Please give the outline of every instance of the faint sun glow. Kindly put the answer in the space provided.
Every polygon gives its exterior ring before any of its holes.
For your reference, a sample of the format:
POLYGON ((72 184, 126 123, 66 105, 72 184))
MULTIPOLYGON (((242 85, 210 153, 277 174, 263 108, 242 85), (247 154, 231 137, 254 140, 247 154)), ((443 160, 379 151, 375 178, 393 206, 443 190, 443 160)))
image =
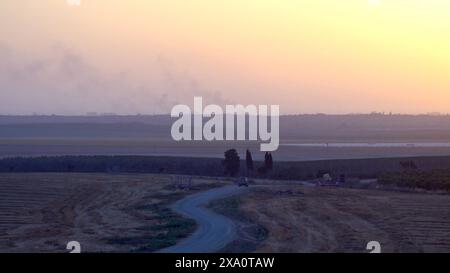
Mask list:
POLYGON ((371 6, 377 6, 381 4, 381 0, 368 0, 368 4, 371 6))

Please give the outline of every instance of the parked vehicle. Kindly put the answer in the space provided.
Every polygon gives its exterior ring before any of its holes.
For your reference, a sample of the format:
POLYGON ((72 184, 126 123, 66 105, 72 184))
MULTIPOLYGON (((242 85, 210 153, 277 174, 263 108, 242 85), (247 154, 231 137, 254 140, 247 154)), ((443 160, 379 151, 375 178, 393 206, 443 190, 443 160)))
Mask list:
POLYGON ((240 187, 247 187, 249 186, 249 182, 247 177, 242 177, 238 179, 237 185, 240 187))

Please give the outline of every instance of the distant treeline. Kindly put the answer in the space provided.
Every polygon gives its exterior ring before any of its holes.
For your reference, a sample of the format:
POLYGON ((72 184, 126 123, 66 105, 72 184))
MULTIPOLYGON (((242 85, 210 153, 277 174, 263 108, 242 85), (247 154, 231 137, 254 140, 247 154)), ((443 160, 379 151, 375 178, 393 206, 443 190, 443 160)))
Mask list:
MULTIPOLYGON (((203 158, 137 156, 60 156, 54 157, 8 158, 0 159, 0 172, 95 172, 118 173, 158 173, 210 176, 224 176, 225 172, 222 159, 203 158)), ((274 162, 272 170, 263 174, 256 171, 250 173, 247 169, 245 160, 240 160, 240 172, 235 176, 246 176, 285 180, 301 180, 317 178, 318 173, 328 172, 337 175, 344 174, 349 177, 376 178, 383 174, 403 172, 405 168, 404 162, 413 162, 415 168, 419 171, 442 170, 450 170, 450 157, 417 157, 415 158, 393 158, 371 159, 331 160, 300 162, 274 162)), ((254 161, 255 169, 264 165, 264 162, 254 161)))
POLYGON ((62 156, 50 157, 44 156, 42 157, 35 157, 25 158, 21 157, 15 158, 6 158, 0 160, 0 172, 95 172, 118 173, 167 173, 193 175, 218 175, 223 173, 223 167, 220 159, 210 159, 167 157, 135 156, 62 156))

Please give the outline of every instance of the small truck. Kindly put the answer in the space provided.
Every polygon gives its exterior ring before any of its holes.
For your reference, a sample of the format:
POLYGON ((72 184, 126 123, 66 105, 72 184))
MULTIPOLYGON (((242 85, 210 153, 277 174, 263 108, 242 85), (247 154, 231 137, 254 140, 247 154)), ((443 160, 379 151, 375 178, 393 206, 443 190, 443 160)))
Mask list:
POLYGON ((247 187, 249 186, 248 179, 247 177, 242 177, 238 179, 237 184, 240 187, 247 187))

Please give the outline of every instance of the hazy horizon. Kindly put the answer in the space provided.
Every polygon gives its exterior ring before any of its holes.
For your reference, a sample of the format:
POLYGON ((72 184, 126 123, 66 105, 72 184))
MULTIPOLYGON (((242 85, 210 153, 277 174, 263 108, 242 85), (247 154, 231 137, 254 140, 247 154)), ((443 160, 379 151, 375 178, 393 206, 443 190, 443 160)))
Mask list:
MULTIPOLYGON (((48 117, 54 116, 65 117, 99 117, 118 116, 118 117, 125 116, 170 116, 170 113, 130 113, 126 114, 108 113, 98 113, 94 112, 88 113, 70 114, 48 113, 27 113, 15 114, 1 113, 0 111, 0 116, 7 117, 31 117, 35 116, 48 117)), ((443 117, 450 116, 450 112, 448 113, 442 113, 438 112, 434 113, 397 113, 375 112, 368 112, 366 113, 297 113, 281 114, 280 116, 319 116, 323 115, 326 116, 359 116, 357 115, 366 116, 376 115, 387 116, 420 116, 439 117, 443 117)))
POLYGON ((90 112, 124 115, 169 113, 175 104, 193 105, 193 96, 203 96, 205 104, 272 104, 280 105, 281 114, 321 113, 332 114, 369 113, 374 112, 413 114, 446 113, 450 111, 450 21, 450 1, 442 0, 349 0, 345 1, 323 0, 258 0, 238 1, 180 0, 158 1, 122 0, 113 1, 97 0, 81 0, 81 6, 69 6, 65 0, 22 1, 4 0, 0 2, 0 114, 23 115, 85 115, 90 112))

